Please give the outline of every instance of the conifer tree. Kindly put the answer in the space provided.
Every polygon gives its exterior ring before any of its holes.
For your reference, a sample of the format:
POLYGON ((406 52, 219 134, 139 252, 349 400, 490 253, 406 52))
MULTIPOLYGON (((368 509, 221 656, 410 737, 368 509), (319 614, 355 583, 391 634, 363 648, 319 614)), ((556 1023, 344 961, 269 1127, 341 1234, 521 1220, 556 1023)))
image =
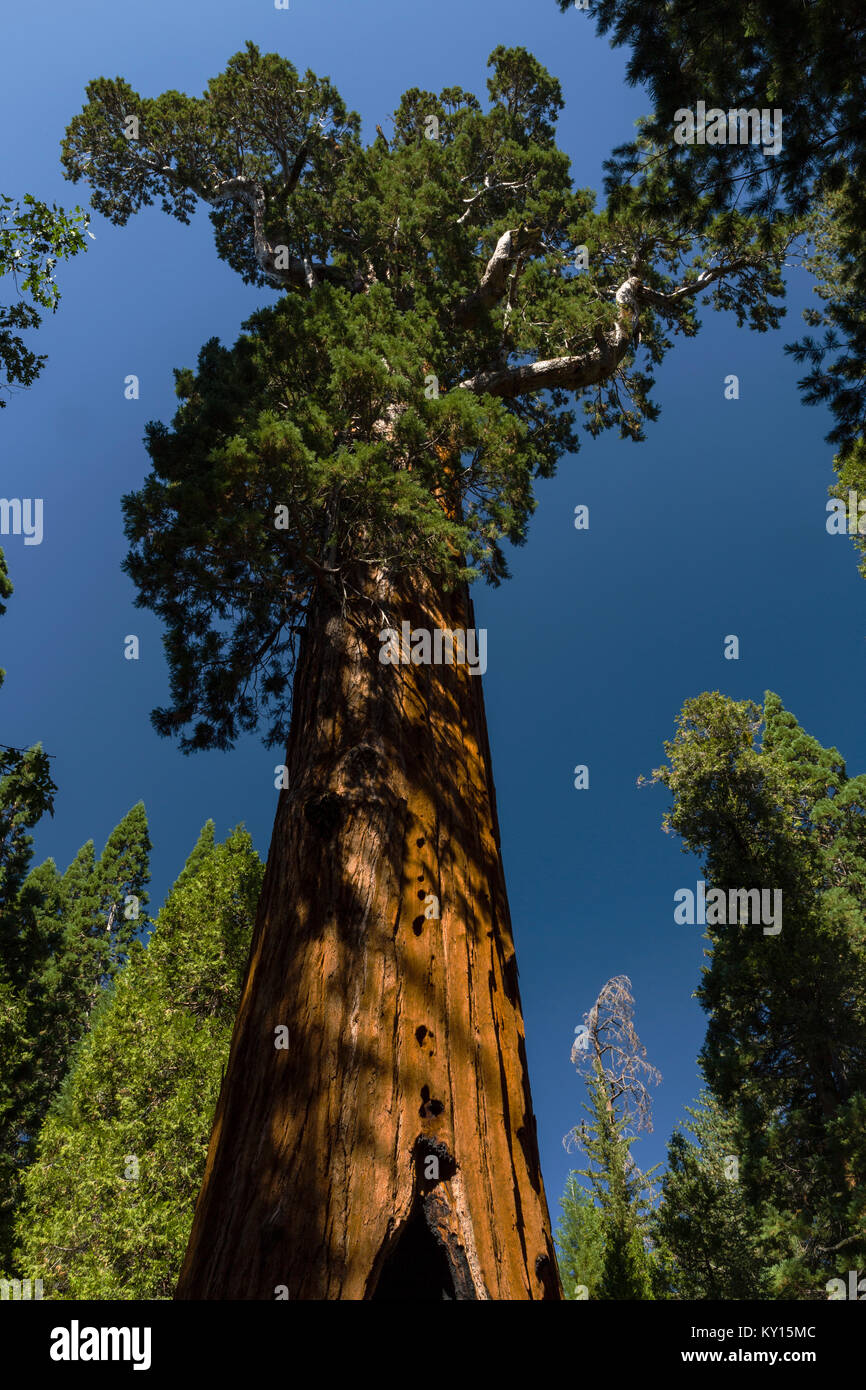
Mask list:
MULTIPOLYGON (((824 333, 807 335, 785 348, 809 368, 800 383, 806 404, 828 403, 836 419, 827 439, 839 448, 836 463, 845 487, 864 485, 863 451, 866 432, 866 162, 866 16, 859 0, 729 0, 721 22, 717 8, 682 0, 649 6, 641 0, 588 0, 597 27, 614 45, 630 48, 627 79, 648 89, 652 109, 638 138, 618 148, 607 166, 607 190, 615 205, 648 161, 663 165, 670 179, 669 199, 691 209, 702 200, 707 210, 740 209, 786 218, 790 212, 811 212, 809 267, 816 272, 823 307, 803 311, 808 324, 824 333), (711 112, 781 112, 780 144, 760 139, 733 143, 730 132, 720 142, 678 143, 674 134, 677 112, 696 109, 702 100, 709 124, 711 112)), ((569 0, 556 0, 563 12, 572 8, 569 0)))
POLYGON ((248 834, 238 828, 221 844, 215 844, 213 822, 208 822, 157 918, 147 945, 132 942, 129 960, 94 1015, 93 1024, 76 1049, 73 1064, 41 1130, 35 1159, 24 1178, 25 1198, 18 1220, 18 1265, 28 1278, 42 1277, 45 1298, 98 1299, 167 1299, 173 1295, 189 1233, 246 959, 263 869, 248 834))
POLYGON ((607 982, 585 1019, 572 1050, 572 1061, 585 1071, 590 1104, 583 1106, 590 1118, 575 1128, 570 1139, 586 1153, 589 1166, 576 1172, 587 1178, 595 1205, 600 1212, 601 1261, 593 1296, 606 1300, 640 1300, 653 1298, 653 1270, 648 1244, 648 1217, 653 1204, 655 1167, 642 1174, 630 1151, 638 1132, 651 1129, 651 1104, 647 1085, 660 1081, 660 1073, 648 1063, 633 1023, 633 1002, 629 977, 619 976, 607 982))
POLYGON ((562 100, 559 84, 525 49, 495 50, 486 106, 466 90, 407 91, 385 133, 366 146, 332 83, 248 44, 197 99, 173 91, 143 99, 122 78, 94 80, 63 144, 66 175, 90 182, 93 206, 118 225, 153 201, 183 223, 200 202, 209 208, 218 254, 249 283, 284 291, 278 303, 253 315, 234 349, 212 341, 177 379, 180 406, 172 426, 151 424, 146 438, 153 472, 124 505, 137 601, 164 619, 172 701, 153 721, 186 749, 223 748, 264 721, 269 743, 288 743, 283 784, 241 1008, 179 1294, 191 1298, 353 1298, 559 1299, 560 1294, 529 1087, 515 954, 507 907, 480 678, 461 661, 431 662, 432 635, 475 630, 468 580, 506 577, 504 544, 524 541, 535 485, 576 442, 575 396, 593 434, 611 427, 636 440, 654 414, 651 373, 678 334, 692 336, 702 294, 758 330, 776 325, 791 227, 695 209, 672 219, 646 214, 653 172, 614 217, 595 212, 593 194, 574 189, 554 128, 562 100), (280 1025, 293 1040, 275 1079, 269 1040, 280 1025))
MULTIPOLYGON (((32 927, 32 908, 41 900, 35 882, 28 879, 33 841, 30 832, 45 813, 52 814, 56 787, 51 777, 49 756, 39 744, 25 750, 0 744, 0 1056, 4 1060, 0 1074, 0 1269, 9 1268, 12 1227, 22 1165, 26 1160, 26 1143, 39 1115, 35 1081, 37 1036, 29 1008, 30 975, 42 959, 40 942, 32 927)), ((13 590, 3 552, 0 548, 0 617, 13 590)), ((0 686, 6 673, 0 670, 0 686)))
POLYGON ((41 943, 42 957, 38 967, 31 970, 30 992, 41 1041, 40 1054, 44 1105, 55 1093, 67 1069, 71 1049, 89 1027, 95 1006, 127 959, 132 941, 145 932, 150 843, 144 804, 136 804, 110 834, 101 856, 97 859, 92 840, 84 844, 62 876, 50 859, 31 872, 21 892, 32 899, 33 929, 41 943))
POLYGON ((828 503, 827 531, 833 534, 849 534, 861 558, 860 573, 866 577, 866 408, 866 327, 864 323, 864 285, 860 258, 862 250, 846 231, 851 196, 845 189, 826 196, 814 209, 808 223, 810 250, 805 262, 815 277, 820 307, 804 310, 804 316, 811 327, 824 329, 820 342, 810 334, 789 348, 793 355, 810 369, 800 383, 807 404, 830 404, 836 421, 826 438, 839 448, 833 461, 840 481, 828 489, 833 502, 828 503))
POLYGON ((557 1255, 560 1275, 565 1299, 581 1301, 598 1297, 604 1262, 604 1242, 602 1210, 594 1202, 590 1191, 578 1181, 579 1173, 571 1172, 567 1180, 565 1190, 560 1200, 561 1212, 556 1234, 557 1255))
POLYGON ((602 1069, 596 1064, 587 1082, 591 1104, 585 1107, 591 1119, 580 1126, 578 1141, 587 1154, 588 1167, 576 1171, 588 1179, 601 1215, 600 1225, 603 1244, 603 1257, 595 1297, 605 1300, 644 1300, 652 1298, 652 1279, 649 1254, 646 1246, 647 1222, 651 1199, 647 1191, 647 1181, 654 1169, 646 1176, 639 1170, 631 1155, 632 1138, 626 1136, 627 1120, 611 1110, 610 1093, 602 1069))
MULTIPOLYGON (((6 978, 0 985, 12 1050, 4 1058, 3 1094, 0 1109, 0 1179, 1 1185, 0 1266, 9 1271, 11 1255, 11 1231, 23 1172, 31 1161, 43 1120, 66 1075, 75 1046, 87 1030, 104 995, 127 958, 131 943, 147 922, 140 909, 147 901, 149 840, 144 805, 139 802, 110 834, 101 858, 96 859, 92 841, 86 842, 62 877, 50 858, 22 877, 33 848, 16 825, 15 865, 6 880, 18 890, 4 912, 8 927, 4 950, 6 978)), ((45 794, 45 783, 26 781, 31 798, 45 794)), ((29 751, 40 769, 45 756, 39 749, 29 751)))
POLYGON ((760 1217, 746 1196, 739 1179, 738 1130, 709 1091, 704 1091, 698 1107, 686 1107, 689 1119, 674 1131, 668 1145, 668 1167, 662 1181, 660 1202, 651 1221, 652 1238, 659 1255, 657 1268, 664 1273, 657 1279, 658 1296, 679 1300, 762 1299, 769 1295, 760 1236, 760 1217))
MULTIPOLYGON (((686 201, 709 189, 715 207, 737 201, 769 211, 787 205, 805 212, 818 192, 838 187, 850 175, 862 174, 866 152, 866 75, 862 62, 866 22, 859 0, 817 0, 805 7, 797 0, 729 0, 722 24, 713 8, 681 0, 670 0, 663 6, 647 6, 639 0, 588 0, 599 33, 609 35, 612 46, 630 48, 626 80, 647 87, 653 109, 643 129, 678 172, 678 190, 686 201), (708 108, 783 108, 783 141, 777 152, 769 154, 763 141, 676 144, 671 137, 676 109, 695 105, 701 99, 708 108)), ((615 151, 609 169, 614 181, 633 172, 630 164, 640 158, 637 142, 615 151)), ((570 0, 556 0, 562 11, 573 9, 570 0)))
MULTIPOLYGON (((0 957, 17 985, 25 978, 29 963, 17 922, 16 904, 28 872, 32 856, 32 837, 29 832, 45 814, 53 815, 54 795, 57 789, 50 775, 49 758, 38 743, 26 751, 0 743, 0 957)), ((6 601, 13 592, 4 553, 0 547, 0 617, 6 613, 6 601)), ((0 687, 5 679, 5 671, 0 668, 0 687)))
POLYGON ((736 1123, 735 1148, 748 1201, 760 1210, 772 1290, 781 1297, 823 1297, 826 1280, 866 1262, 866 1150, 863 1121, 866 1098, 866 776, 849 777, 842 754, 806 734, 774 693, 767 693, 763 706, 733 701, 715 691, 685 702, 674 740, 665 745, 669 762, 653 774, 674 796, 665 824, 681 835, 685 849, 703 853, 706 882, 729 896, 731 889, 781 891, 781 931, 738 921, 721 923, 707 906, 708 965, 697 993, 709 1016, 701 1066, 715 1098, 736 1123))

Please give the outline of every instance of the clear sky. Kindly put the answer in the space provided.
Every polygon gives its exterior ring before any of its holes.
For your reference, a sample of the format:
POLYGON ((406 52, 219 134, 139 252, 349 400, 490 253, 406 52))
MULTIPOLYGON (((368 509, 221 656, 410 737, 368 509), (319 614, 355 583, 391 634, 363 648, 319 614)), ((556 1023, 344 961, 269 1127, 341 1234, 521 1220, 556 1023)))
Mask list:
MULTIPOLYGON (((780 332, 757 336, 707 309, 699 338, 679 341, 660 370, 655 394, 663 413, 642 444, 590 437, 541 490, 527 545, 513 554, 513 579, 496 592, 475 586, 476 620, 489 631, 484 685, 544 1174, 553 1217, 571 1160, 560 1140, 580 1115, 585 1089, 568 1061, 574 1029, 608 977, 625 972, 632 979, 639 1033, 664 1079, 655 1094, 655 1130, 634 1149, 641 1167, 662 1159, 669 1130, 699 1089, 696 1061, 705 1021, 693 997, 702 959, 701 929, 673 923, 674 892, 700 878, 699 864, 659 829, 667 793, 634 784, 660 762, 683 700, 708 688, 756 701, 773 688, 811 734, 841 750, 852 773, 866 768, 862 706, 866 591, 849 541, 825 533, 827 486, 834 480, 824 412, 802 407, 783 343, 799 335, 811 288, 803 271, 791 270, 788 317, 780 332), (590 768, 589 790, 574 790, 572 769, 581 762, 590 768), (739 375, 740 400, 723 399, 726 374, 739 375), (590 507, 590 530, 573 529, 576 504, 590 507), (739 635, 740 659, 724 660, 725 635, 739 635)), ((9 673, 0 698, 0 737, 22 747, 40 739, 54 757, 57 811, 36 833, 37 860, 51 854, 62 869, 89 837, 98 847, 133 802, 145 800, 153 843, 152 910, 159 904, 209 816, 221 835, 243 820, 265 858, 276 800, 273 771, 281 755, 248 737, 232 752, 184 756, 150 729, 149 711, 167 700, 167 680, 158 621, 133 607, 134 590, 119 568, 126 549, 119 502, 149 471, 142 440, 145 422, 174 414, 173 367, 193 365, 202 342, 215 335, 233 343, 243 319, 265 299, 216 258, 205 210, 186 228, 153 207, 119 230, 94 216, 88 252, 60 270, 63 303, 37 340, 50 359, 42 380, 0 412, 0 494, 44 498, 44 540, 39 547, 2 537, 15 592, 0 628, 0 662, 9 673), (124 660, 124 636, 140 636, 141 660, 124 660), (140 376, 140 401, 124 400, 124 377, 140 376)), ((498 43, 527 46, 561 80, 567 104, 559 128, 578 186, 600 189, 603 160, 649 103, 624 83, 625 55, 612 53, 580 11, 561 16, 553 0, 363 0, 294 0, 281 12, 268 0, 151 0, 145 5, 50 2, 13 8, 4 17, 0 112, 6 134, 0 189, 72 205, 88 193, 63 182, 58 142, 92 77, 122 75, 144 96, 174 88, 197 94, 247 39, 332 79, 371 137, 408 87, 464 86, 485 97, 486 58, 498 43)))

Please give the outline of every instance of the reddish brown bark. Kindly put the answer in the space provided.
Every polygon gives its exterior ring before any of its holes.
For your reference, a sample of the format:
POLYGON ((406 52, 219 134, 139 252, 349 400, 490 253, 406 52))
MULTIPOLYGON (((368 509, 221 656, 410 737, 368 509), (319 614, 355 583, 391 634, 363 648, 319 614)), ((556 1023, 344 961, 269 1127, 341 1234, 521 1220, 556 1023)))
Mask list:
POLYGON ((292 1300, 385 1298, 554 1299, 561 1298, 530 1097, 517 973, 504 882, 480 676, 461 665, 382 665, 379 632, 385 627, 466 628, 475 624, 467 591, 443 599, 425 579, 390 585, 381 574, 365 600, 341 606, 320 596, 302 642, 287 759, 290 788, 281 793, 246 979, 211 1139, 206 1170, 177 1296, 186 1299, 274 1299, 282 1286, 292 1300), (274 1048, 275 1028, 289 1028, 289 1050, 274 1048), (441 904, 439 920, 423 915, 429 894, 441 904))

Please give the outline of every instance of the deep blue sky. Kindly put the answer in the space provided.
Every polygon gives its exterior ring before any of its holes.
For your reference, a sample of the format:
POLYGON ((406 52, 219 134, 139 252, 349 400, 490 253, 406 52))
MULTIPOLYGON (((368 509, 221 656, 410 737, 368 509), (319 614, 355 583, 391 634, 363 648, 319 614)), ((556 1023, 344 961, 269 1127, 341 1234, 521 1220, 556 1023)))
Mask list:
MULTIPOLYGON (((669 1130, 699 1089, 695 1059, 705 1026, 693 994, 702 958, 700 928, 674 925, 673 893, 699 878, 699 864, 659 829, 667 794, 634 783, 659 763, 683 700, 707 688, 757 700, 773 688, 814 736, 841 749, 852 773, 866 768, 863 710, 865 591, 849 541, 825 534, 826 488, 833 478, 825 415, 799 404, 795 365, 781 353, 812 294, 805 274, 792 271, 788 318, 780 333, 757 336, 708 311, 698 340, 678 342, 659 373, 656 395, 663 413, 643 444, 589 438, 541 493, 528 544, 513 556, 513 579, 496 592, 476 586, 477 622, 490 633, 485 690, 545 1181, 554 1219, 570 1160, 560 1139, 581 1114, 584 1088, 568 1061, 574 1029, 607 977, 624 972, 632 978, 639 1032, 664 1081, 655 1093, 655 1131, 634 1150, 642 1167, 662 1158, 669 1130), (741 400, 725 402, 722 380, 731 371, 740 377, 741 400), (573 530, 574 506, 590 504, 590 531, 573 530), (723 660, 723 638, 740 635, 740 661, 723 660), (572 788, 576 763, 590 765, 590 790, 572 788)), ((101 844, 132 803, 145 800, 154 844, 152 906, 160 903, 208 816, 221 835, 243 820, 266 856, 276 798, 272 770, 280 755, 247 738, 234 752, 184 756, 150 729, 149 711, 168 694, 159 624, 133 605, 134 589, 118 568, 125 552, 119 497, 140 485, 147 471, 143 424, 174 413, 172 367, 193 364, 200 345, 213 334, 234 342, 243 318, 265 299, 216 259, 205 211, 187 228, 151 208, 119 230, 94 217, 88 253, 60 270, 64 303, 38 336, 50 359, 42 380, 0 412, 0 495, 45 498, 43 545, 3 538, 15 592, 0 631, 2 740, 22 747, 38 740, 55 755, 56 815, 37 830, 36 852, 65 866, 86 838, 101 844), (140 636, 141 660, 123 660, 123 637, 140 636), (141 377, 141 401, 123 399, 127 373, 141 377)), ((72 5, 16 6, 4 16, 0 111, 6 135, 0 189, 72 205, 88 194, 61 179, 58 142, 91 77, 123 75, 144 96, 175 88, 197 94, 248 38, 334 80, 370 137, 409 86, 463 85, 485 98, 486 58, 498 43, 527 46, 561 80, 567 105, 559 127, 578 185, 600 188, 602 162, 648 104, 623 81, 624 55, 612 53, 581 12, 562 16, 552 0, 438 0, 436 5, 388 0, 293 0, 287 13, 266 0, 155 0, 134 7, 101 0, 72 5)))

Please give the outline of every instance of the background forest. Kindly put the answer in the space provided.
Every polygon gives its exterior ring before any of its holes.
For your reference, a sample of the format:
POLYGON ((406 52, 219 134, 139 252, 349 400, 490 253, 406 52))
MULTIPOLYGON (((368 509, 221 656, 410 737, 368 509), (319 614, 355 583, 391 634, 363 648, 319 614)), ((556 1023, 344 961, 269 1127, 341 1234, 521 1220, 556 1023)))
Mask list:
MULTIPOLYGON (((858 147, 836 139, 837 178, 816 192, 823 165, 809 153, 810 113, 790 112, 790 163, 779 160, 777 186, 716 187, 719 207, 703 206, 690 166, 672 171, 679 200, 710 218, 732 200, 756 217, 793 208, 810 243, 782 247, 788 318, 775 323, 773 274, 702 309, 700 335, 645 341, 659 359, 643 439, 586 436, 540 488, 526 548, 503 542, 512 578, 500 588, 474 587, 477 621, 490 632, 485 689, 543 1169, 551 1206, 563 1194, 558 1247, 567 1298, 827 1298, 827 1282, 866 1265, 865 777, 866 749, 856 696, 863 679, 863 590, 853 541, 827 531, 827 488, 844 498, 861 483, 863 406, 857 253, 861 216, 845 178, 860 171, 858 147), (697 882, 783 888, 785 923, 779 936, 676 922, 674 893, 697 882), (791 355, 782 350, 808 330, 819 336, 791 355), (577 505, 589 506, 589 529, 575 529, 577 505), (605 1023, 621 1042, 603 1052, 605 1023)), ((242 322, 277 293, 239 280, 214 254, 204 213, 183 228, 152 206, 128 224, 22 219, 26 192, 71 209, 76 193, 60 177, 58 144, 94 76, 122 74, 141 92, 198 91, 248 39, 332 79, 371 143, 407 87, 483 89, 493 43, 526 47, 563 86, 557 141, 571 159, 573 187, 603 191, 603 160, 634 137, 634 121, 679 92, 683 106, 726 76, 707 65, 690 91, 664 70, 662 35, 644 30, 641 7, 599 5, 602 22, 620 19, 626 48, 611 50, 588 13, 557 5, 439 5, 435 17, 377 0, 377 41, 355 6, 336 1, 326 31, 301 1, 290 10, 241 15, 227 2, 171 16, 179 42, 166 54, 155 8, 145 20, 94 2, 82 26, 61 15, 37 82, 10 71, 5 100, 31 111, 3 173, 7 207, 0 290, 27 291, 45 319, 31 342, 47 364, 19 354, 14 337, 38 325, 18 308, 0 322, 7 391, 0 421, 4 495, 45 499, 43 544, 3 536, 4 744, 0 785, 0 1276, 43 1279, 47 1298, 170 1298, 186 1244, 252 931, 282 753, 241 732, 232 750, 181 754, 152 730, 147 715, 167 700, 161 625, 118 569, 126 552, 119 498, 143 485, 145 424, 173 418, 172 368, 193 366, 209 338, 235 343, 242 322), (15 252, 32 248, 41 266, 26 285, 15 252), (54 272, 64 295, 57 317, 47 276, 54 272)), ((843 11, 820 41, 827 70, 814 72, 815 107, 844 71, 843 11)), ((793 42, 770 49, 768 91, 802 62, 793 42)), ((32 48, 37 18, 15 15, 7 53, 32 48)), ((826 103, 821 118, 844 129, 859 113, 826 103)), ((641 149, 621 151, 608 179, 626 178, 641 149)))

